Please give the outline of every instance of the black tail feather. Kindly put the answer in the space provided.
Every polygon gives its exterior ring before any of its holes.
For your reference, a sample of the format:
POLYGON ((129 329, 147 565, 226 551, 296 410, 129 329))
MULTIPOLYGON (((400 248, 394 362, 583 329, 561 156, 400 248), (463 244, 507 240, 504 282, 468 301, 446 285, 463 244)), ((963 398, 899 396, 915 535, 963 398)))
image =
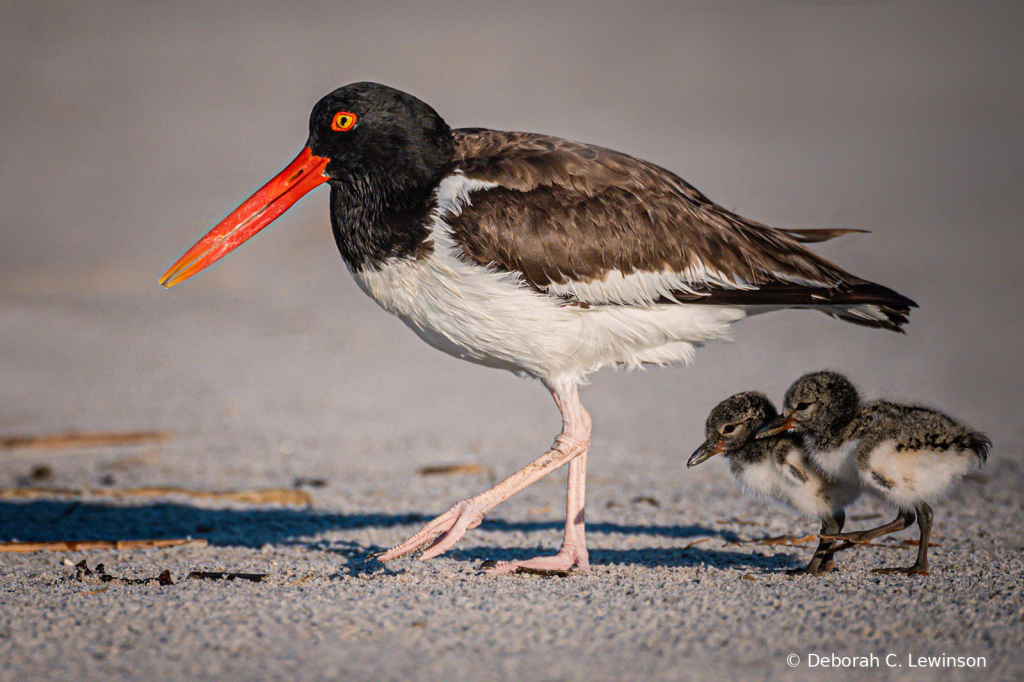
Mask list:
POLYGON ((884 286, 868 282, 854 284, 841 283, 833 287, 816 287, 796 284, 774 283, 762 286, 756 289, 715 289, 696 294, 688 292, 672 293, 676 301, 709 305, 770 306, 801 308, 820 308, 833 317, 855 324, 903 333, 901 327, 908 323, 911 309, 918 307, 914 301, 884 286))
POLYGON ((970 430, 966 435, 964 444, 966 449, 973 451, 983 465, 987 460, 992 446, 992 442, 986 435, 974 430, 970 430))

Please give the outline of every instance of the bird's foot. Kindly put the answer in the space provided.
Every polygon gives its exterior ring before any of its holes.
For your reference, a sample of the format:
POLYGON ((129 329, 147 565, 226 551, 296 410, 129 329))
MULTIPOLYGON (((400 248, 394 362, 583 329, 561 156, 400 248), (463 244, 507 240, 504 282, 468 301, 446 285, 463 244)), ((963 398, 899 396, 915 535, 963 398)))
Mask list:
POLYGON ((452 548, 463 537, 467 531, 480 525, 485 511, 480 502, 475 497, 458 503, 446 512, 432 520, 413 536, 376 557, 378 561, 385 562, 404 556, 425 547, 419 559, 425 561, 440 555, 452 548))
POLYGON ((574 545, 568 547, 564 545, 559 552, 552 556, 543 556, 521 561, 486 561, 482 567, 483 571, 489 575, 503 575, 513 573, 522 573, 546 575, 559 575, 566 576, 573 569, 586 573, 590 571, 588 556, 585 547, 581 549, 574 545))
POLYGON ((582 572, 589 572, 589 558, 581 525, 579 528, 568 528, 558 553, 552 556, 542 556, 520 561, 485 562, 482 567, 485 573, 492 575, 501 575, 513 573, 527 573, 547 575, 555 574, 566 575, 574 568, 582 572))
POLYGON ((916 564, 909 567, 896 567, 877 569, 875 569, 871 572, 878 574, 895 574, 916 575, 927 576, 929 573, 927 565, 921 565, 916 564))

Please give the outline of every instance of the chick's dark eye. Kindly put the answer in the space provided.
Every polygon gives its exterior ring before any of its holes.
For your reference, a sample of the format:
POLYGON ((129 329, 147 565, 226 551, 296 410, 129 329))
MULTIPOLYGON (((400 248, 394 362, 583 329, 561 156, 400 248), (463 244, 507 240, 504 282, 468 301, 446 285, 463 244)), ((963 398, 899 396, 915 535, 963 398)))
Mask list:
POLYGON ((730 425, 726 425, 723 429, 723 433, 727 434, 731 434, 732 433, 736 430, 736 425, 732 424, 728 424, 730 425))
POLYGON ((810 407, 810 403, 805 402, 801 402, 797 404, 796 409, 798 411, 803 411, 810 407))
POLYGON ((332 130, 340 132, 345 132, 351 130, 354 126, 357 120, 357 116, 352 112, 338 111, 333 117, 331 123, 332 130))

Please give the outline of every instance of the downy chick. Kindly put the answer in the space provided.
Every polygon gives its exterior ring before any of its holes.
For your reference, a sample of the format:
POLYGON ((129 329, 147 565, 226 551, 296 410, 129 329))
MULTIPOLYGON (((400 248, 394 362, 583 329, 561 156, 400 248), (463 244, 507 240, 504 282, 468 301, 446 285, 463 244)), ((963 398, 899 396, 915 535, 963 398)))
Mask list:
MULTIPOLYGON (((754 439, 757 432, 777 416, 777 410, 762 393, 746 392, 728 398, 713 409, 706 422, 706 441, 690 457, 686 466, 692 467, 720 453, 728 460, 731 473, 747 492, 780 502, 807 517, 821 519, 823 535, 836 535, 840 533, 845 520, 844 508, 854 501, 859 494, 860 485, 831 479, 805 457, 800 436, 781 435, 761 440, 754 439)), ((831 551, 836 541, 822 539, 810 562, 803 571, 815 575, 835 569, 831 551)))

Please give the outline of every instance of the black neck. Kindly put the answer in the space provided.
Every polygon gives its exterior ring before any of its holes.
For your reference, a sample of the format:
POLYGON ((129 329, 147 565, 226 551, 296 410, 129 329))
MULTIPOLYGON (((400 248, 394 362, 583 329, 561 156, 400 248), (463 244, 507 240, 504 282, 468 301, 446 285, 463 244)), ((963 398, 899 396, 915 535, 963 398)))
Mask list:
POLYGON ((342 256, 352 271, 358 272, 368 268, 379 269, 387 259, 416 257, 429 253, 430 215, 436 204, 433 187, 401 190, 390 186, 385 178, 359 178, 350 176, 343 181, 331 181, 331 216, 333 233, 342 256))

